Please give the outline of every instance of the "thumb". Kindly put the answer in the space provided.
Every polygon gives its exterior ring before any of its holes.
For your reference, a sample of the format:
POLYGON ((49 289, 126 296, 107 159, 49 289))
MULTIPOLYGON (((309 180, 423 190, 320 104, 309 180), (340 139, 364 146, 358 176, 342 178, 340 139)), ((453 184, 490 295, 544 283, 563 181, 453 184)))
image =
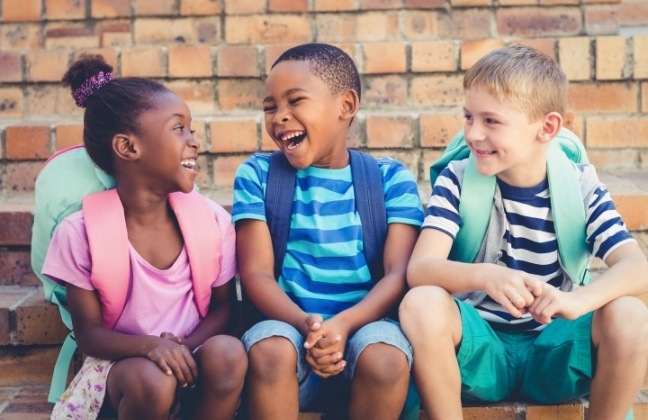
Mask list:
POLYGON ((318 314, 311 314, 313 315, 309 315, 306 319, 306 324, 308 327, 310 331, 314 331, 318 330, 321 326, 323 321, 323 318, 318 314))

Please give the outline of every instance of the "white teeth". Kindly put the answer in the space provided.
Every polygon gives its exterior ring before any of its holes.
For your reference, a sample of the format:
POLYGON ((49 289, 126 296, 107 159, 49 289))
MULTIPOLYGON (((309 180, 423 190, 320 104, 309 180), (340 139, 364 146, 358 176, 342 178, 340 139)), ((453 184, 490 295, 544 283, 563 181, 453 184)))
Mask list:
POLYGON ((184 167, 188 169, 196 169, 197 165, 197 163, 195 159, 185 159, 181 161, 181 165, 184 167))
POLYGON ((286 141, 299 136, 303 135, 305 132, 301 131, 303 132, 296 132, 290 133, 286 135, 281 137, 282 142, 283 141, 286 141))

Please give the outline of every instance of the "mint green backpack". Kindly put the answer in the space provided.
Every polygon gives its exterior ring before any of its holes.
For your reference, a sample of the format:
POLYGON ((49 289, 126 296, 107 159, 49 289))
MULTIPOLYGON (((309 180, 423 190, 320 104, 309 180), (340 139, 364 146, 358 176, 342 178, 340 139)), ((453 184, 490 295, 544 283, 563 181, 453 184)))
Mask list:
MULTIPOLYGON (((580 163, 588 163, 586 152, 582 143, 575 134, 566 128, 562 128, 556 137, 551 141, 547 156, 547 166, 551 205, 561 261, 570 278, 576 283, 587 284, 592 280, 588 268, 589 256, 586 244, 586 229, 585 210, 578 177, 571 176, 574 172, 569 161, 580 163)), ((440 158, 430 166, 430 182, 433 187, 439 174, 450 161, 468 159, 461 187, 462 191, 459 209, 460 216, 463 223, 457 235, 450 252, 449 259, 465 262, 472 262, 477 255, 488 227, 496 183, 496 176, 484 177, 476 171, 475 163, 461 129, 453 138, 440 158)))
POLYGON ((72 330, 71 316, 66 307, 67 301, 66 288, 55 283, 41 273, 44 261, 54 230, 66 216, 81 209, 82 198, 91 193, 116 187, 115 180, 96 166, 89 157, 85 149, 81 144, 58 152, 49 158, 36 180, 35 189, 35 206, 31 245, 31 261, 32 269, 42 283, 46 299, 57 305, 63 322, 70 331, 63 344, 56 363, 47 401, 54 403, 65 390, 70 363, 77 347, 72 330))

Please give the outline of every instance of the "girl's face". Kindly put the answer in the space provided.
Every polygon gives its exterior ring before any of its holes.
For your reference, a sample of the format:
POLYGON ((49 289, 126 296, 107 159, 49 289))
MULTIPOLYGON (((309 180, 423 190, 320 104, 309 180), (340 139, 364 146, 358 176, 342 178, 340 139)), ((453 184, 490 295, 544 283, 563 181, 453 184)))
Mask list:
POLYGON ((299 169, 311 166, 334 168, 340 168, 348 165, 348 153, 346 149, 346 139, 349 123, 348 118, 344 117, 344 94, 332 94, 328 85, 310 71, 310 63, 306 61, 285 61, 276 65, 269 74, 265 83, 266 91, 263 103, 266 130, 275 143, 288 159, 292 166, 299 169))
POLYGON ((194 182, 199 170, 197 163, 199 144, 196 140, 191 129, 191 113, 185 102, 173 92, 167 92, 156 95, 152 100, 154 105, 152 109, 144 111, 140 117, 140 131, 137 135, 141 156, 137 163, 138 175, 144 177, 149 188, 159 189, 160 193, 165 194, 176 191, 190 192, 194 187, 194 182))

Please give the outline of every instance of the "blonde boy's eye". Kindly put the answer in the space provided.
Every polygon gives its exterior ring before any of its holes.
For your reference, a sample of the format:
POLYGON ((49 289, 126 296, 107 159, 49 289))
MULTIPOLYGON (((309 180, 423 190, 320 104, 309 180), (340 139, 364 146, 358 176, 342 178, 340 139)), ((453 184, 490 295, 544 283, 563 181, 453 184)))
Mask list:
POLYGON ((497 122, 497 121, 491 118, 486 118, 486 120, 485 120, 487 124, 496 124, 497 122))

